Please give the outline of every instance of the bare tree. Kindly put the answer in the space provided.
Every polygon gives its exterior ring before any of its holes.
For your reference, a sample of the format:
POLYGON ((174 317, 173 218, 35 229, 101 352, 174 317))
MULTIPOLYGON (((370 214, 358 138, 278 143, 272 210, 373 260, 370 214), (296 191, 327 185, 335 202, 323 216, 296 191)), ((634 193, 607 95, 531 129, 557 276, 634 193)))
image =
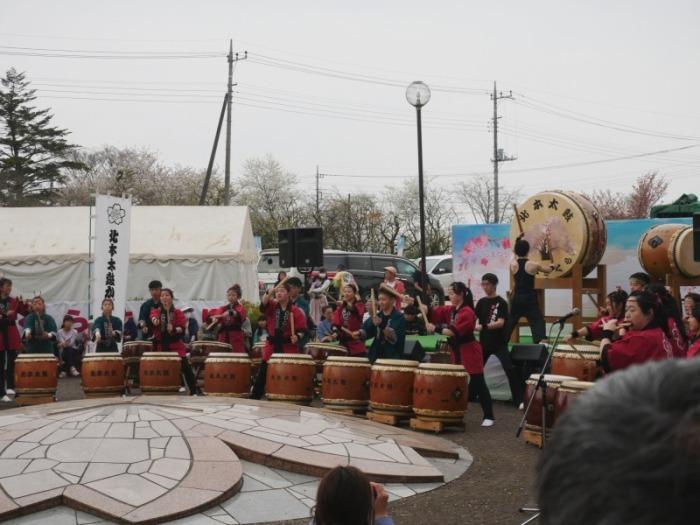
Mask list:
POLYGON ((591 193, 585 194, 596 207, 604 219, 609 220, 625 219, 628 218, 627 203, 627 196, 621 192, 614 192, 607 189, 605 190, 596 190, 591 193))
POLYGON ((627 199, 627 206, 628 218, 644 218, 648 217, 652 206, 658 202, 666 193, 668 188, 669 183, 664 177, 659 175, 657 171, 653 171, 645 174, 637 178, 627 199))
POLYGON ((499 213, 497 218, 494 217, 495 209, 494 187, 490 178, 481 176, 475 176, 469 181, 460 183, 457 187, 456 193, 459 200, 465 204, 470 211, 476 223, 491 223, 496 222, 500 223, 509 222, 513 212, 512 208, 513 204, 519 202, 522 197, 522 193, 520 189, 508 189, 499 186, 499 213))

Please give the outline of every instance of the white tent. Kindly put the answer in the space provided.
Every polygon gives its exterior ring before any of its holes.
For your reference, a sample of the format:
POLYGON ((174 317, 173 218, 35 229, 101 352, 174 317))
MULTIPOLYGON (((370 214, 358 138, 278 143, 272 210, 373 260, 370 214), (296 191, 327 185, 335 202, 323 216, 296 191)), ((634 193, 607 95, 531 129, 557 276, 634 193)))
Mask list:
MULTIPOLYGON (((147 282, 157 279, 173 289, 179 304, 198 304, 225 301, 226 289, 234 283, 242 285, 245 300, 259 301, 257 275, 257 254, 247 207, 149 206, 136 206, 132 208, 130 263, 127 294, 129 308, 148 296, 147 282)), ((39 293, 59 311, 58 304, 77 308, 86 313, 88 300, 90 207, 55 207, 51 208, 0 208, 0 275, 14 280, 13 294, 28 296, 39 293)))

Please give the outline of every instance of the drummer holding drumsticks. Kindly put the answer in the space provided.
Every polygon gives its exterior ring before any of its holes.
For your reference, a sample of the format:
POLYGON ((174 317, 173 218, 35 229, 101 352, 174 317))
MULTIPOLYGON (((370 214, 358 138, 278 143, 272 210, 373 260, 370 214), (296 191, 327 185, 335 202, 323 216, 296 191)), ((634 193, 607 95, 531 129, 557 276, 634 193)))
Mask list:
POLYGON ((343 286, 342 293, 342 300, 337 302, 337 307, 333 314, 332 320, 333 328, 338 337, 340 344, 348 349, 349 354, 353 357, 367 357, 367 351, 366 347, 360 336, 365 312, 365 306, 359 299, 357 285, 353 282, 349 282, 343 286))
POLYGON ((244 305, 240 301, 242 290, 239 284, 235 284, 227 290, 228 304, 210 312, 213 314, 208 317, 207 321, 211 326, 217 324, 221 327, 218 334, 218 341, 230 344, 233 352, 240 353, 245 353, 245 349, 243 329, 243 324, 247 316, 244 305))

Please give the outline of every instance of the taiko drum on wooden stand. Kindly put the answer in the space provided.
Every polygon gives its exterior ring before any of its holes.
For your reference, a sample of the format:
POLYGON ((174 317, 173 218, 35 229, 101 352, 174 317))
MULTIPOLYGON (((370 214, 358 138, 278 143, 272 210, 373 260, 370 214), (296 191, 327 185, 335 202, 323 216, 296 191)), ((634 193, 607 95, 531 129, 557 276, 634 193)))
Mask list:
POLYGON ((458 365, 431 363, 422 363, 416 368, 413 386, 413 411, 418 419, 426 421, 439 421, 445 423, 461 423, 468 405, 468 384, 469 376, 462 365, 458 365))
POLYGON ((367 408, 369 401, 369 383, 371 371, 371 366, 367 358, 353 357, 329 356, 323 365, 322 388, 322 400, 325 408, 337 410, 359 410, 367 408))
POLYGON ((576 402, 577 398, 591 388, 596 383, 584 381, 566 381, 561 383, 555 394, 554 403, 554 423, 556 423, 570 405, 576 402))
POLYGON ((148 352, 143 354, 140 363, 140 369, 139 373, 141 392, 144 394, 177 394, 181 385, 181 359, 176 352, 148 352))
POLYGON ((53 354, 40 354, 20 353, 15 362, 15 390, 17 394, 16 403, 21 406, 48 403, 56 400, 58 360, 53 354))
MULTIPOLYGON (((545 417, 544 426, 548 434, 554 424, 554 407, 556 392, 563 383, 569 381, 576 381, 576 377, 549 374, 545 374, 544 379, 547 384, 546 396, 543 400, 543 393, 542 389, 538 389, 526 417, 526 430, 537 432, 541 432, 543 424, 542 417, 542 406, 545 405, 545 417)), ((526 383, 525 400, 528 401, 535 390, 539 378, 539 374, 532 374, 526 383)))
POLYGON ((552 356, 551 373, 557 375, 572 376, 581 381, 594 381, 602 372, 601 368, 597 365, 596 361, 600 359, 600 351, 597 346, 589 345, 576 345, 575 347, 568 345, 557 345, 552 356))
POLYGON ((685 224, 661 224, 650 227, 640 239, 638 246, 638 260, 645 271, 655 278, 665 280, 668 274, 677 274, 690 278, 700 277, 700 261, 695 261, 693 255, 693 227, 685 224))
POLYGON ((140 361, 143 354, 149 352, 153 352, 153 345, 151 341, 128 341, 123 344, 121 353, 125 366, 125 373, 127 380, 127 385, 135 387, 139 385, 139 377, 140 361))
POLYGON ((246 397, 250 396, 251 380, 251 361, 247 354, 227 352, 211 352, 205 361, 204 378, 204 390, 207 395, 211 395, 235 397, 246 397))
POLYGON ((304 354, 273 354, 268 363, 266 379, 266 396, 268 400, 289 402, 309 405, 313 397, 314 381, 316 373, 316 364, 310 355, 304 354))
POLYGON ((417 361, 388 359, 377 359, 371 369, 370 386, 370 407, 373 412, 384 415, 403 417, 410 417, 413 413, 413 386, 415 372, 419 364, 417 361))
POLYGON ((119 352, 102 353, 90 354, 83 357, 81 371, 83 389, 86 397, 105 397, 118 395, 124 390, 125 370, 124 360, 119 352))

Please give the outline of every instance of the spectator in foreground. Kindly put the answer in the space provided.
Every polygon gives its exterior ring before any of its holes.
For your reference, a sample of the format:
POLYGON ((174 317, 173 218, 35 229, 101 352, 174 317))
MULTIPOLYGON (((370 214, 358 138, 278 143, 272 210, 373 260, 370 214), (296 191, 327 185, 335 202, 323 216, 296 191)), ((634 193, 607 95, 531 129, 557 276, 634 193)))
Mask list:
POLYGON ((367 476, 357 468, 350 466, 338 466, 329 471, 322 479, 317 490, 316 505, 312 512, 313 516, 311 525, 393 525, 393 521, 388 512, 388 495, 382 485, 370 482, 367 476))
POLYGON ((614 525, 620 524, 649 525, 684 525, 697 522, 700 511, 700 424, 700 360, 685 360, 673 359, 631 367, 600 381, 571 405, 559 420, 539 465, 537 486, 541 513, 540 523, 544 525, 614 525))

